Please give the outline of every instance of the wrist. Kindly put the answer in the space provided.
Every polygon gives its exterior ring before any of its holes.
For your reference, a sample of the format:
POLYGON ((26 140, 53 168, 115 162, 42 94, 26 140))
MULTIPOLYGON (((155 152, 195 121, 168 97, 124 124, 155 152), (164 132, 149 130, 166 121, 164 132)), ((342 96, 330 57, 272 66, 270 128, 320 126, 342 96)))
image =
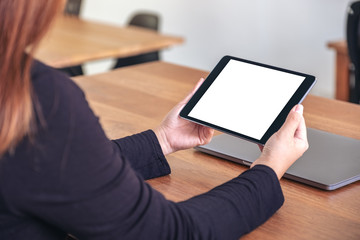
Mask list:
POLYGON ((167 139, 167 138, 165 131, 160 127, 158 127, 153 130, 159 142, 161 148, 164 155, 167 155, 173 152, 171 147, 167 139))
POLYGON ((270 168, 274 171, 277 176, 278 179, 280 180, 282 177, 284 173, 280 170, 278 166, 276 166, 276 164, 270 161, 262 156, 261 156, 255 161, 254 161, 250 167, 251 168, 257 165, 264 165, 270 168))

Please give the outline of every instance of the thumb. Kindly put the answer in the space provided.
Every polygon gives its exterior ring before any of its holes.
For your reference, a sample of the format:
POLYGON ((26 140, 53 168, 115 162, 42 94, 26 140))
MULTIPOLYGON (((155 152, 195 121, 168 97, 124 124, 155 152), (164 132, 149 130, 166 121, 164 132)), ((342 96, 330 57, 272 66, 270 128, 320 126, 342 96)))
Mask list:
POLYGON ((204 78, 200 78, 200 79, 192 90, 185 98, 186 99, 183 99, 182 103, 187 103, 194 94, 202 84, 203 83, 205 79, 204 78))
POLYGON ((293 138, 303 118, 302 116, 303 112, 303 106, 299 104, 299 105, 294 106, 292 110, 289 113, 284 124, 280 130, 280 132, 290 135, 293 138))
MULTIPOLYGON (((195 86, 187 96, 174 107, 171 111, 172 112, 174 112, 177 117, 183 108, 191 98, 201 85, 204 81, 205 80, 204 78, 200 78, 200 79, 195 86)), ((169 112, 168 115, 170 114, 169 112)))
POLYGON ((295 133, 295 137, 304 141, 307 141, 307 131, 304 117, 302 117, 298 128, 297 129, 295 133))

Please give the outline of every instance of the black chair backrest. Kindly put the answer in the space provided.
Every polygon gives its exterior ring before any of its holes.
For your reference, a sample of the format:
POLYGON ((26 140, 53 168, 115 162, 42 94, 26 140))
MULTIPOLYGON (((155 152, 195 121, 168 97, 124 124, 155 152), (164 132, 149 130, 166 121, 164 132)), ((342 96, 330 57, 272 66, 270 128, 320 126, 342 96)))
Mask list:
MULTIPOLYGON (((129 66, 153 61, 158 61, 160 58, 159 50, 154 52, 144 53, 139 55, 126 57, 122 58, 118 58, 113 68, 117 68, 129 66)), ((144 13, 136 13, 131 19, 128 24, 129 25, 134 26, 141 27, 157 31, 159 30, 159 16, 155 14, 143 12, 144 13)))
POLYGON ((350 102, 356 103, 360 103, 360 23, 360 0, 355 2, 351 3, 348 10, 347 19, 346 34, 348 50, 348 54, 351 62, 350 71, 350 77, 352 78, 350 81, 350 102))
POLYGON ((131 19, 129 23, 129 25, 138 26, 138 27, 142 27, 158 31, 159 25, 159 18, 156 14, 148 13, 136 13, 131 19))
MULTIPOLYGON (((64 15, 73 16, 78 17, 80 13, 81 7, 81 0, 67 0, 64 11, 64 15)), ((59 70, 65 73, 71 77, 82 75, 84 74, 83 70, 82 65, 75 65, 77 66, 72 66, 63 68, 59 68, 59 70)))
POLYGON ((81 4, 82 0, 67 0, 66 5, 64 10, 64 14, 66 15, 79 16, 81 8, 81 4))

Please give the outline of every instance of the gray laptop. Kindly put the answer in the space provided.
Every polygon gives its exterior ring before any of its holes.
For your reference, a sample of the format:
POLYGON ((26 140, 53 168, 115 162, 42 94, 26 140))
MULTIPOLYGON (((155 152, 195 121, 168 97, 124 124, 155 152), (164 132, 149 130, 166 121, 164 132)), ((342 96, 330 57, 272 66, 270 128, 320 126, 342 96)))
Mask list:
MULTIPOLYGON (((314 129, 308 128, 308 139, 310 147, 307 152, 290 167, 283 177, 293 180, 319 188, 327 190, 333 190, 354 182, 360 179, 360 140, 350 138, 314 129)), ((196 147, 197 150, 219 157, 249 166, 253 161, 257 159, 260 154, 260 150, 256 144, 225 134, 215 136, 209 144, 202 146, 196 147)))

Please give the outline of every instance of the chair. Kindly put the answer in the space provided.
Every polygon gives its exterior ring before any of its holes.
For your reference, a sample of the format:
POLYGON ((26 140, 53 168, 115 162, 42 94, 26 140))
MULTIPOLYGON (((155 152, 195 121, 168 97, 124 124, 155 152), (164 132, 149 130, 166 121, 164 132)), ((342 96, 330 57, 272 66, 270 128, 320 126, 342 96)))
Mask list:
POLYGON ((347 43, 348 49, 348 54, 351 62, 350 69, 350 82, 349 97, 349 101, 355 103, 360 104, 360 23, 360 1, 357 1, 350 4, 347 15, 346 36, 347 43))
MULTIPOLYGON (((67 0, 64 10, 64 15, 77 17, 80 15, 81 7, 82 0, 67 0)), ((75 65, 77 66, 73 66, 57 69, 63 72, 72 77, 75 76, 83 75, 83 72, 82 65, 75 65)))
MULTIPOLYGON (((131 19, 127 25, 141 27, 158 31, 159 27, 159 18, 160 17, 155 14, 149 13, 136 13, 131 19)), ((116 68, 128 66, 143 63, 153 61, 157 61, 160 59, 158 50, 154 52, 151 52, 134 56, 127 57, 123 58, 118 58, 114 67, 113 66, 114 70, 116 68)))
POLYGON ((81 8, 81 4, 82 0, 67 0, 65 7, 64 12, 65 15, 78 16, 79 16, 81 8))

